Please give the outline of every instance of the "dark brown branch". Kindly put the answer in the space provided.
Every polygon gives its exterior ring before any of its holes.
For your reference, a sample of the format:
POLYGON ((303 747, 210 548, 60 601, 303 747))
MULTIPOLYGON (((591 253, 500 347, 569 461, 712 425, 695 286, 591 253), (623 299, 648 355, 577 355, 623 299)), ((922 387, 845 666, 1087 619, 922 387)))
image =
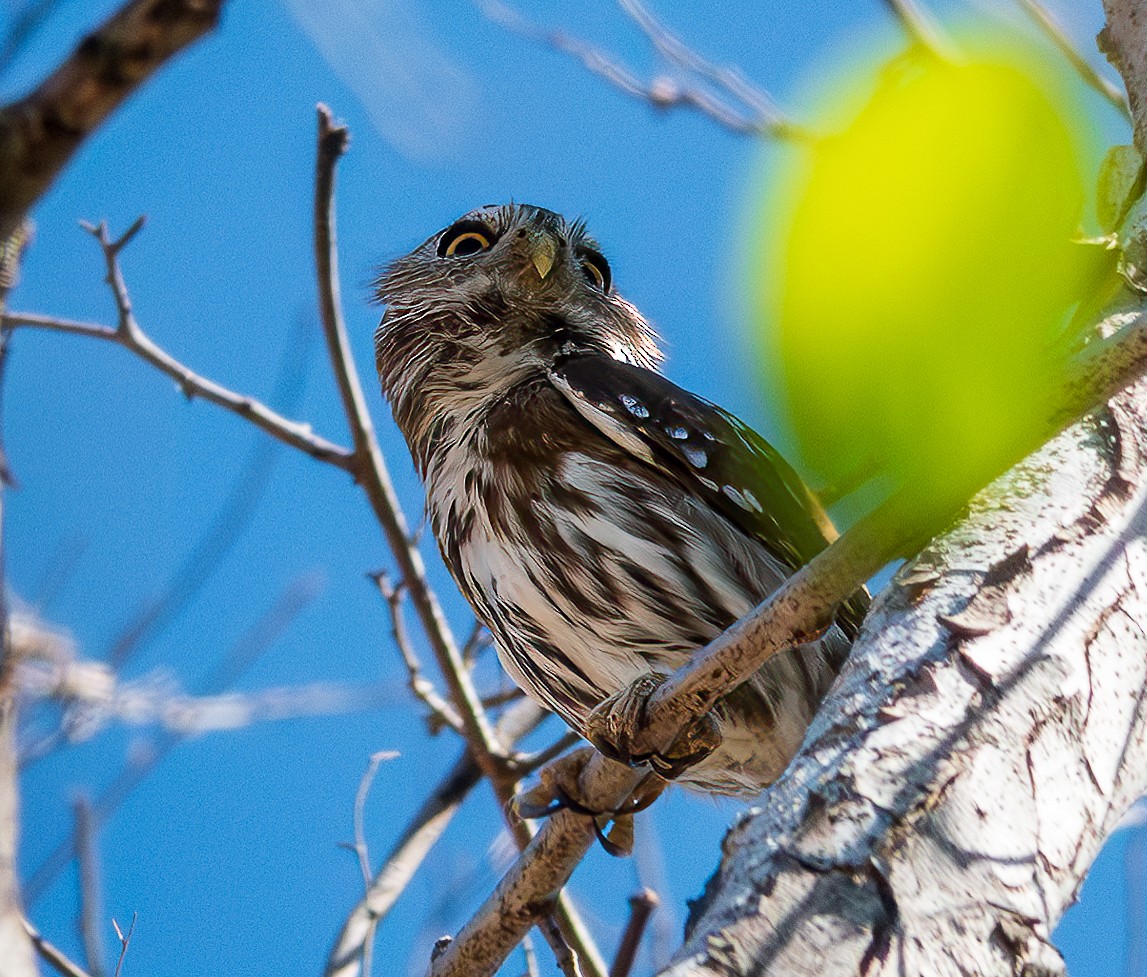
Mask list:
POLYGON ((47 189, 84 140, 145 81, 168 60, 216 26, 223 0, 132 0, 78 45, 69 58, 30 94, 0 110, 0 238, 6 238, 47 189))
POLYGON ((635 961, 637 952, 653 912, 661 904, 657 894, 650 889, 645 888, 629 898, 630 915, 617 952, 608 977, 628 977, 635 961))

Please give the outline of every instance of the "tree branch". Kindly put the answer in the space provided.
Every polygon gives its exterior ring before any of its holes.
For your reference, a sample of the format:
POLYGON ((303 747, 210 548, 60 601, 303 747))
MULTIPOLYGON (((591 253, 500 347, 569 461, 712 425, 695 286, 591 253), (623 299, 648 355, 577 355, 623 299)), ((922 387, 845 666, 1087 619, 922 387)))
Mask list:
POLYGON ((132 0, 80 43, 71 56, 30 94, 0 110, 0 240, 8 237, 89 135, 144 82, 168 60, 216 26, 223 0, 132 0))
POLYGON ((1083 81, 1111 103, 1126 119, 1131 120, 1131 114, 1127 96, 1119 85, 1102 75, 1076 47, 1051 12, 1038 0, 1016 0, 1032 20, 1068 61, 1083 81))
MULTIPOLYGON (((517 782, 508 753, 492 729, 461 654, 425 576, 424 562, 411 538, 387 468, 378 445, 348 341, 339 292, 334 215, 335 166, 349 143, 347 127, 334 124, 329 109, 319 104, 314 218, 315 250, 321 318, 331 360, 354 441, 355 474, 381 526, 443 678, 453 706, 461 720, 464 736, 473 758, 490 781, 503 810, 507 810, 517 782)), ((564 942, 578 954, 591 977, 604 975, 604 963, 568 899, 561 895, 546 908, 556 914, 564 942)), ((520 847, 526 847, 532 834, 528 824, 510 821, 510 830, 520 847)))
POLYGON ((658 20, 640 0, 617 0, 623 9, 650 41, 661 56, 686 77, 683 82, 663 73, 645 83, 635 72, 601 49, 579 38, 563 32, 544 29, 501 0, 474 0, 488 19, 527 40, 563 53, 577 60, 590 72, 625 94, 662 111, 680 108, 694 109, 734 133, 786 139, 807 139, 810 133, 781 111, 771 96, 750 82, 739 69, 718 67, 690 49, 658 20))
MULTIPOLYGON (((115 343, 130 351, 175 381, 188 399, 200 398, 217 405, 250 422, 278 440, 319 460, 352 473, 352 453, 316 435, 309 425, 284 418, 256 399, 227 389, 195 373, 159 347, 135 323, 133 332, 103 325, 22 312, 9 312, 0 317, 0 328, 9 332, 21 328, 31 328, 83 336, 115 343)), ((105 227, 102 223, 95 232, 102 249, 115 243, 107 240, 105 227)), ((122 274, 118 270, 118 252, 110 255, 107 260, 116 266, 118 280, 122 283, 122 274)))
MULTIPOLYGON (((633 746, 636 752, 664 751, 689 721, 707 712, 718 699, 749 676, 773 655, 806 642, 830 621, 833 608, 888 561, 919 541, 921 499, 895 495, 889 502, 855 525, 761 604, 670 677, 651 697, 646 707, 648 722, 633 746)), ((432 966, 433 977, 477 977, 493 973, 525 932, 531 917, 565 882, 594 839, 590 818, 563 810, 550 818, 490 898, 432 966)), ((1058 409, 1047 421, 1047 432, 1062 431, 1067 425, 1147 372, 1147 314, 1133 313, 1120 318, 1123 327, 1112 336, 1089 343, 1066 380, 1058 409)), ((621 809, 642 775, 596 755, 581 780, 588 807, 601 811, 621 809)), ((935 499, 933 513, 922 523, 936 528, 958 503, 935 499)))

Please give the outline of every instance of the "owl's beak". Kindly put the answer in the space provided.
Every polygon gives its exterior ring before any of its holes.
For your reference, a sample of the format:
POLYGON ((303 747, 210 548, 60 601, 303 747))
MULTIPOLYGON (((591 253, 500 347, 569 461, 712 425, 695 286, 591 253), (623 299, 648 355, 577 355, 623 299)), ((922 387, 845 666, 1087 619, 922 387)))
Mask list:
POLYGON ((552 234, 543 231, 532 235, 530 241, 530 259, 542 281, 546 278, 553 268, 557 253, 557 243, 552 234))

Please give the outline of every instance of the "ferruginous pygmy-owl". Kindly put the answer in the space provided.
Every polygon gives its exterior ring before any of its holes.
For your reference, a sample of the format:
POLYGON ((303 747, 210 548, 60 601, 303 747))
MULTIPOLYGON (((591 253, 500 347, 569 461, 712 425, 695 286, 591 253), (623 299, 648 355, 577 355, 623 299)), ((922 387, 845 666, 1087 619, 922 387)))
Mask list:
MULTIPOLYGON (((592 709, 643 675, 672 671, 771 592, 836 535, 820 504, 775 450, 736 418, 653 372, 660 356, 653 331, 639 312, 614 291, 609 265, 582 224, 533 206, 509 205, 476 209, 389 266, 378 281, 378 297, 387 306, 375 339, 381 385, 425 483, 429 518, 447 566, 480 620, 490 629, 503 667, 520 687, 582 732, 592 709)), ((679 774, 678 783, 732 795, 755 792, 779 776, 797 749, 819 702, 843 663, 863 602, 852 601, 821 640, 770 660, 749 682, 724 697, 714 717, 722 739, 714 751, 679 774)))

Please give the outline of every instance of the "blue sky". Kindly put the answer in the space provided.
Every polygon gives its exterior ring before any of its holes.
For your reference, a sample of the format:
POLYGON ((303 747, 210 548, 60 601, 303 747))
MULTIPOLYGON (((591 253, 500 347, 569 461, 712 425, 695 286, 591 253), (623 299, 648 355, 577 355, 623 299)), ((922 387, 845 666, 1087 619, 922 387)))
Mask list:
MULTIPOLYGON (((309 421, 328 439, 349 441, 317 326, 310 241, 315 102, 324 101, 352 128, 352 146, 339 170, 338 219, 346 317, 386 454, 411 519, 419 516, 421 493, 371 374, 371 335, 379 314, 368 302, 373 271, 473 206, 512 199, 584 216, 609 257, 619 289, 653 319, 667 340, 669 374, 784 442, 745 331, 742 292, 746 228, 769 150, 691 113, 658 114, 606 86, 566 58, 505 33, 469 5, 430 0, 390 3, 232 0, 221 29, 155 78, 89 142, 35 213, 38 230, 13 307, 109 323, 114 320, 98 250, 76 221, 107 219, 115 234, 144 212, 149 223, 122 258, 140 322, 155 340, 197 371, 309 421)), ((386 610, 364 575, 392 562, 363 498, 346 477, 285 448, 267 450, 265 436, 208 404, 186 402, 169 382, 119 348, 73 337, 22 332, 16 339, 3 390, 5 445, 20 488, 5 495, 5 554, 12 588, 72 634, 84 655, 99 659, 138 610, 167 586, 244 478, 262 483, 258 507, 194 599, 123 670, 123 678, 199 690, 239 640, 294 585, 316 595, 235 687, 244 692, 317 681, 383 685, 382 707, 346 716, 298 719, 201 736, 183 744, 127 798, 100 836, 106 912, 123 921, 140 914, 125 973, 318 973, 339 923, 362 889, 356 863, 337 843, 350 839, 354 790, 372 752, 399 750, 380 770, 367 811, 367 841, 380 856, 459 748, 445 736, 428 740, 387 633, 386 610)), ((729 0, 718 19, 707 5, 675 0, 656 7, 701 53, 741 67, 789 105, 799 106, 824 58, 887 23, 882 4, 729 0)), ((657 804, 643 830, 663 842, 665 857, 617 862, 596 851, 578 871, 573 890, 611 953, 640 870, 665 896, 661 917, 679 934, 685 899, 700 892, 737 805, 673 792, 657 804)), ((380 933, 375 973, 420 973, 433 938, 455 930, 498 878, 497 813, 486 787, 479 788, 380 933)), ((22 869, 30 874, 71 830, 70 800, 79 790, 97 796, 129 760, 156 747, 156 729, 119 723, 32 766, 24 776, 22 869)), ((1074 975, 1116 973, 1127 941, 1124 832, 1112 842, 1058 936, 1074 975)), ((597 40, 644 73, 654 65, 640 36, 607 1, 586 5, 520 4, 541 21, 597 40)), ((63 2, 0 82, 15 95, 117 4, 63 2)), ((44 934, 77 956, 75 872, 70 866, 29 910, 44 934)), ((1057 7, 1083 44, 1101 25, 1100 3, 1065 0, 1057 7)), ((429 568, 458 633, 469 617, 428 544, 429 568)), ((1126 135, 1099 100, 1089 101, 1111 141, 1126 135)))

